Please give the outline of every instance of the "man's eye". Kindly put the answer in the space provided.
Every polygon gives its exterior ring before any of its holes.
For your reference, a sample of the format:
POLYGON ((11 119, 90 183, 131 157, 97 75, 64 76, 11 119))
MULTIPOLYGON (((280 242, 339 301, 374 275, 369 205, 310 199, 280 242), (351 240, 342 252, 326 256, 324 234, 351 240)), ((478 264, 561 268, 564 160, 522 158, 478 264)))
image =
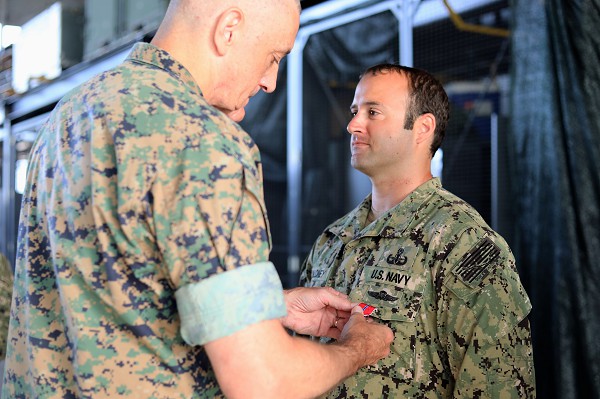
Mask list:
POLYGON ((356 116, 357 112, 358 111, 350 111, 350 115, 353 117, 356 116))
POLYGON ((378 115, 379 113, 377 111, 373 110, 369 110, 369 115, 374 116, 378 115))

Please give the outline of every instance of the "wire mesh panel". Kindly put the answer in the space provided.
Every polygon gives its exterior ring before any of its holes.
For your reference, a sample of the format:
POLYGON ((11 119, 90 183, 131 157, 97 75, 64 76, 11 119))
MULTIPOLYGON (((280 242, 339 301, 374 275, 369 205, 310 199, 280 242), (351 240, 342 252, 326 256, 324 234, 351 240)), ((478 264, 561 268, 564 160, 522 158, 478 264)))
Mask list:
MULTIPOLYGON (((414 32, 414 58, 416 67, 425 69, 436 76, 444 84, 451 103, 451 115, 442 147, 443 155, 442 184, 448 189, 475 207, 489 224, 499 221, 491 216, 498 213, 492 193, 493 172, 500 173, 498 168, 505 165, 492 165, 492 152, 496 144, 503 144, 505 140, 492 141, 492 132, 499 126, 505 126, 504 120, 508 111, 505 105, 509 87, 506 78, 510 64, 510 54, 508 32, 510 11, 506 0, 487 4, 459 15, 460 23, 448 17, 455 11, 450 7, 445 10, 447 17, 416 26, 414 32)), ((509 182, 497 180, 497 184, 507 188, 509 182)), ((498 131, 498 135, 505 136, 506 131, 498 131)))

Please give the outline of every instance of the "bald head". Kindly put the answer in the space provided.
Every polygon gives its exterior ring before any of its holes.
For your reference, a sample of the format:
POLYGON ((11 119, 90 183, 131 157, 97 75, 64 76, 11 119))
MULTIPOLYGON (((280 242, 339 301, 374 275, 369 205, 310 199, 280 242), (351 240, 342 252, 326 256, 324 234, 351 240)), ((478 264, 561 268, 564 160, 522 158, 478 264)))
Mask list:
POLYGON ((167 13, 151 43, 165 50, 186 67, 199 85, 207 101, 227 114, 235 120, 241 120, 244 115, 244 108, 249 98, 261 90, 269 93, 275 89, 279 62, 291 50, 299 25, 300 4, 298 0, 171 0, 167 13))
POLYGON ((300 0, 263 0, 259 1, 253 0, 171 0, 169 7, 176 7, 174 8, 184 7, 197 8, 206 11, 213 9, 233 7, 235 6, 243 8, 251 7, 259 7, 263 6, 272 7, 281 4, 294 4, 299 13, 301 10, 300 0))
POLYGON ((270 19, 281 17, 281 13, 297 12, 299 14, 301 10, 300 0, 176 0, 171 0, 165 17, 158 31, 156 36, 168 37, 173 34, 179 35, 184 28, 188 31, 197 33, 209 30, 213 23, 225 12, 230 9, 239 9, 244 15, 247 23, 251 25, 260 25, 270 19))

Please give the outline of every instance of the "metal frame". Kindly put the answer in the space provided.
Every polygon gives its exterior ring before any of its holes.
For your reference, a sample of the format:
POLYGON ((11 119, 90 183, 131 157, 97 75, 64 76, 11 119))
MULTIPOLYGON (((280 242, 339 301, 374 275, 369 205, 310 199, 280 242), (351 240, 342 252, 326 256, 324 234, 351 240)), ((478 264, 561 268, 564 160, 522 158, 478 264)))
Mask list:
POLYGON ((48 105, 57 102, 67 93, 74 88, 85 82, 94 76, 115 66, 122 62, 130 51, 130 47, 127 48, 105 58, 88 64, 84 64, 65 71, 61 77, 52 83, 26 93, 17 101, 12 104, 7 118, 14 119, 22 117, 48 105))
POLYGON ((2 206, 0 220, 0 250, 9 260, 14 269, 15 249, 16 238, 15 234, 16 230, 14 210, 16 209, 15 196, 15 162, 16 158, 15 145, 15 139, 11 132, 11 124, 10 119, 6 118, 0 131, 1 135, 0 140, 2 144, 2 178, 1 199, 0 203, 2 206))
POLYGON ((499 175, 499 137, 498 114, 494 112, 490 115, 491 141, 491 167, 490 171, 491 175, 491 202, 490 207, 491 227, 498 232, 499 228, 499 186, 500 182, 499 175))

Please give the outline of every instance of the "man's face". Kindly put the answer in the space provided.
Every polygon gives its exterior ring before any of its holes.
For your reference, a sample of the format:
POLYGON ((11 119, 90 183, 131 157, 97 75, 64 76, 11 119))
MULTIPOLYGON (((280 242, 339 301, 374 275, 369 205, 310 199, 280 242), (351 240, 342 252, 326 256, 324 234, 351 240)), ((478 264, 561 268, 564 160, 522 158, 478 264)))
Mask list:
POLYGON ((348 132, 352 135, 351 142, 351 163, 353 167, 371 177, 398 176, 402 171, 403 166, 409 162, 414 153, 414 143, 412 131, 404 129, 404 124, 408 99, 408 83, 406 77, 398 73, 390 71, 373 75, 369 73, 361 79, 356 89, 354 99, 350 109, 353 117, 347 127, 348 132))
POLYGON ((258 28, 251 32, 250 37, 244 39, 244 45, 238 45, 235 50, 234 59, 239 60, 229 67, 229 80, 224 84, 221 109, 227 113, 230 118, 236 121, 241 121, 245 115, 245 107, 251 98, 261 90, 270 93, 276 89, 276 83, 280 62, 292 49, 299 25, 299 11, 293 2, 283 2, 276 8, 278 13, 262 23, 258 24, 252 21, 258 28))

